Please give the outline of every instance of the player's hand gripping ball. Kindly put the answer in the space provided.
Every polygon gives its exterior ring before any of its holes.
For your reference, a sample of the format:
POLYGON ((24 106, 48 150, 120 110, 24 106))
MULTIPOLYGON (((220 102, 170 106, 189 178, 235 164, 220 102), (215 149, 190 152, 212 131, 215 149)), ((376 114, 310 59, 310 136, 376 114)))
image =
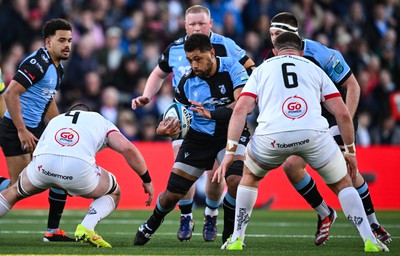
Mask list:
POLYGON ((181 125, 181 131, 180 133, 173 136, 171 136, 171 138, 176 139, 183 139, 186 135, 189 130, 191 120, 191 116, 190 114, 184 105, 180 103, 175 102, 171 104, 170 104, 164 112, 163 117, 164 120, 168 117, 174 118, 174 117, 178 119, 181 125))

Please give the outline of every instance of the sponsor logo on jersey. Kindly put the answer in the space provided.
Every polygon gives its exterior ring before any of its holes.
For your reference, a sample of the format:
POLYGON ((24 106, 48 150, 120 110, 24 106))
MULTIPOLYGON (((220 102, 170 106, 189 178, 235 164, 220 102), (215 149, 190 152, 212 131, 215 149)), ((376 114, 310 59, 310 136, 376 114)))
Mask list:
POLYGON ((243 81, 247 81, 248 80, 248 76, 244 76, 240 77, 240 79, 243 83, 243 81))
POLYGON ((42 91, 42 96, 43 94, 44 98, 49 99, 53 99, 55 96, 57 92, 57 90, 55 90, 47 88, 43 88, 42 91))
POLYGON ((183 38, 180 38, 174 41, 176 42, 174 43, 179 44, 183 43, 183 38))
POLYGON ((271 146, 274 148, 281 148, 279 149, 285 148, 289 148, 299 146, 301 146, 309 143, 311 141, 308 139, 306 139, 301 141, 290 143, 278 143, 274 140, 275 141, 271 142, 271 146))
POLYGON ((295 96, 290 97, 285 100, 282 106, 282 111, 284 115, 288 118, 293 120, 301 118, 306 114, 308 110, 308 106, 305 100, 299 96, 295 95, 295 96))
POLYGON ((36 63, 36 67, 40 70, 41 73, 44 73, 43 67, 38 63, 36 63))
POLYGON ((340 61, 341 60, 336 60, 334 64, 333 63, 333 67, 336 73, 341 74, 344 70, 344 68, 340 61))
POLYGON ((210 106, 219 107, 225 106, 231 103, 233 101, 228 97, 220 98, 216 98, 214 97, 209 99, 208 99, 202 102, 202 105, 210 107, 210 106))
POLYGON ((47 176, 56 178, 64 180, 73 180, 73 176, 68 176, 54 173, 50 171, 47 171, 41 167, 43 166, 41 165, 39 166, 38 167, 38 171, 47 176))
POLYGON ((218 85, 218 86, 220 90, 221 94, 226 94, 226 90, 225 85, 218 85))
POLYGON ((31 59, 29 62, 33 65, 35 65, 37 63, 36 59, 31 59))
POLYGON ((189 152, 185 152, 184 154, 184 158, 186 158, 191 154, 189 152))
POLYGON ((30 74, 28 70, 24 69, 24 73, 28 75, 27 76, 32 80, 30 81, 34 81, 34 80, 36 77, 34 75, 30 74))
POLYGON ((41 57, 46 63, 49 63, 49 61, 48 57, 44 54, 42 54, 41 57))
POLYGON ((59 130, 58 130, 55 135, 54 137, 57 143, 63 147, 65 146, 67 147, 71 147, 78 143, 80 138, 79 134, 74 130, 71 128, 63 128, 59 130))

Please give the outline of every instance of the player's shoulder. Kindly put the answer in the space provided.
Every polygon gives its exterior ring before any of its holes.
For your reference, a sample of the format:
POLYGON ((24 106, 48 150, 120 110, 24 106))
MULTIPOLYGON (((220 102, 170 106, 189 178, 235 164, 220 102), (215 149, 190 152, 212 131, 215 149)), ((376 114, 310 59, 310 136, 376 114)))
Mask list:
POLYGON ((44 74, 50 65, 53 63, 50 56, 48 52, 45 48, 41 48, 36 51, 33 52, 29 55, 22 61, 21 66, 24 65, 33 66, 42 73, 44 74))
MULTIPOLYGON (((232 69, 231 68, 236 66, 238 65, 242 66, 237 59, 236 59, 232 57, 222 57, 218 56, 217 59, 218 60, 219 58, 220 66, 220 70, 224 71, 228 71, 232 69)), ((244 70, 244 67, 243 68, 244 70)))
POLYGON ((186 35, 185 37, 181 37, 171 42, 165 49, 163 53, 163 55, 169 55, 175 53, 173 52, 177 50, 179 51, 183 50, 184 44, 184 43, 186 40, 186 35))
POLYGON ((210 40, 212 44, 219 44, 234 43, 234 41, 228 37, 224 36, 223 35, 212 32, 211 31, 210 40))
POLYGON ((303 39, 304 55, 305 56, 316 56, 314 55, 322 56, 326 55, 328 56, 332 54, 333 52, 337 52, 336 50, 328 47, 324 45, 319 42, 313 40, 307 39, 303 39))
POLYGON ((187 40, 187 36, 182 36, 184 37, 181 37, 173 41, 170 45, 171 47, 176 46, 183 46, 185 41, 187 40))

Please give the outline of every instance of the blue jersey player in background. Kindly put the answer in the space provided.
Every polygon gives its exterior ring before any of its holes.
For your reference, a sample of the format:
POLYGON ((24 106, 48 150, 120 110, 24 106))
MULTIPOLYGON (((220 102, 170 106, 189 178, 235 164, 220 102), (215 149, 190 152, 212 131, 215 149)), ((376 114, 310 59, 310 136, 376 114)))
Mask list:
MULTIPOLYGON (((193 115, 189 131, 185 137, 175 160, 166 190, 159 195, 153 214, 139 229, 134 240, 134 245, 143 245, 149 241, 151 237, 161 224, 165 216, 174 209, 179 200, 183 198, 194 183, 205 171, 213 167, 215 160, 221 160, 225 152, 228 124, 235 102, 243 87, 248 79, 248 75, 245 69, 237 60, 227 57, 217 57, 208 36, 201 34, 193 34, 187 38, 184 44, 186 55, 192 69, 185 74, 176 89, 176 100, 184 105, 190 105, 193 115)), ((241 178, 245 148, 243 144, 241 151, 236 151, 237 163, 232 165, 231 175, 225 175, 228 186, 228 193, 235 199, 238 182, 241 178)))
MULTIPOLYGON (((303 38, 303 57, 309 59, 323 70, 327 74, 337 87, 343 98, 349 111, 353 118, 354 130, 357 131, 357 127, 358 121, 356 112, 360 95, 360 87, 355 77, 350 68, 339 51, 326 47, 318 42, 303 38)), ((282 166, 288 178, 295 188, 318 213, 318 219, 317 230, 315 236, 315 245, 323 244, 329 238, 330 228, 336 217, 335 211, 325 203, 316 186, 315 182, 305 170, 306 164, 303 159, 297 156, 290 156, 282 166)), ((382 242, 387 243, 392 240, 391 236, 378 222, 374 209, 368 186, 361 174, 358 173, 356 179, 352 181, 355 188, 356 188, 362 200, 365 211, 371 228, 374 233, 382 242)), ((290 32, 298 34, 298 22, 296 17, 292 13, 284 12, 278 14, 271 19, 270 31, 272 44, 276 37, 283 32, 290 32)), ((329 121, 330 132, 342 150, 345 148, 335 119, 324 107, 321 114, 329 121)))
MULTIPOLYGON (((37 142, 43 131, 45 126, 45 122, 51 119, 59 114, 54 98, 61 85, 61 81, 64 73, 64 68, 60 61, 69 59, 72 42, 72 27, 66 20, 60 19, 54 19, 47 22, 42 29, 45 46, 34 52, 24 59, 18 68, 17 72, 5 91, 4 96, 7 108, 4 117, 0 122, 0 144, 6 159, 10 180, 0 177, 0 189, 5 189, 11 182, 11 185, 17 181, 18 176, 31 160, 31 154, 34 150, 37 142)), ((76 241, 74 239, 69 238, 63 230, 59 229, 59 223, 65 204, 67 195, 64 191, 53 188, 49 192, 49 198, 50 208, 47 227, 43 240, 46 242, 59 241, 76 241)))
MULTIPOLYGON (((190 65, 185 55, 184 44, 188 37, 193 34, 203 34, 209 36, 216 55, 222 57, 232 57, 241 63, 250 74, 255 65, 253 61, 247 56, 245 51, 241 48, 231 39, 212 32, 211 30, 213 23, 209 9, 200 5, 194 5, 187 9, 185 15, 185 27, 187 35, 176 40, 168 46, 159 59, 159 63, 149 76, 142 96, 140 96, 132 100, 132 108, 135 109, 146 104, 156 95, 165 79, 169 74, 173 73, 172 85, 176 87, 184 74, 190 69, 190 65)), ((217 225, 218 208, 220 205, 220 199, 225 187, 224 183, 219 184, 210 182, 214 172, 207 172, 206 197, 206 208, 204 214, 203 237, 205 241, 211 242, 215 240, 217 235, 217 225)), ((177 236, 179 240, 191 240, 194 223, 192 211, 193 201, 195 190, 193 186, 182 200, 178 204, 181 211, 181 221, 177 236)), ((171 125, 166 126, 166 119, 157 128, 157 135, 173 135, 172 132, 176 130, 180 123, 176 122, 176 126, 171 125)), ((226 194, 223 203, 224 212, 231 211, 231 207, 235 208, 235 200, 226 194)), ((175 157, 183 140, 179 139, 172 142, 173 150, 175 157)), ((230 220, 226 218, 229 215, 224 214, 224 228, 230 220)))

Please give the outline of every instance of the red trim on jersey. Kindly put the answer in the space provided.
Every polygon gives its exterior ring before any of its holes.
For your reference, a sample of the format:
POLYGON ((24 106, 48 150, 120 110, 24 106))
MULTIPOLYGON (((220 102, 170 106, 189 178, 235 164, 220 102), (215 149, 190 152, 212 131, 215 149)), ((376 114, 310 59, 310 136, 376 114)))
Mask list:
POLYGON ((238 98, 238 99, 243 96, 247 96, 251 97, 255 99, 257 99, 257 95, 249 92, 244 92, 240 94, 238 98))
POLYGON ((324 96, 325 100, 336 97, 341 97, 341 94, 337 92, 338 93, 329 94, 324 96))
POLYGON ((107 134, 106 136, 107 138, 109 134, 113 132, 118 132, 118 130, 112 129, 114 130, 110 130, 107 134))

